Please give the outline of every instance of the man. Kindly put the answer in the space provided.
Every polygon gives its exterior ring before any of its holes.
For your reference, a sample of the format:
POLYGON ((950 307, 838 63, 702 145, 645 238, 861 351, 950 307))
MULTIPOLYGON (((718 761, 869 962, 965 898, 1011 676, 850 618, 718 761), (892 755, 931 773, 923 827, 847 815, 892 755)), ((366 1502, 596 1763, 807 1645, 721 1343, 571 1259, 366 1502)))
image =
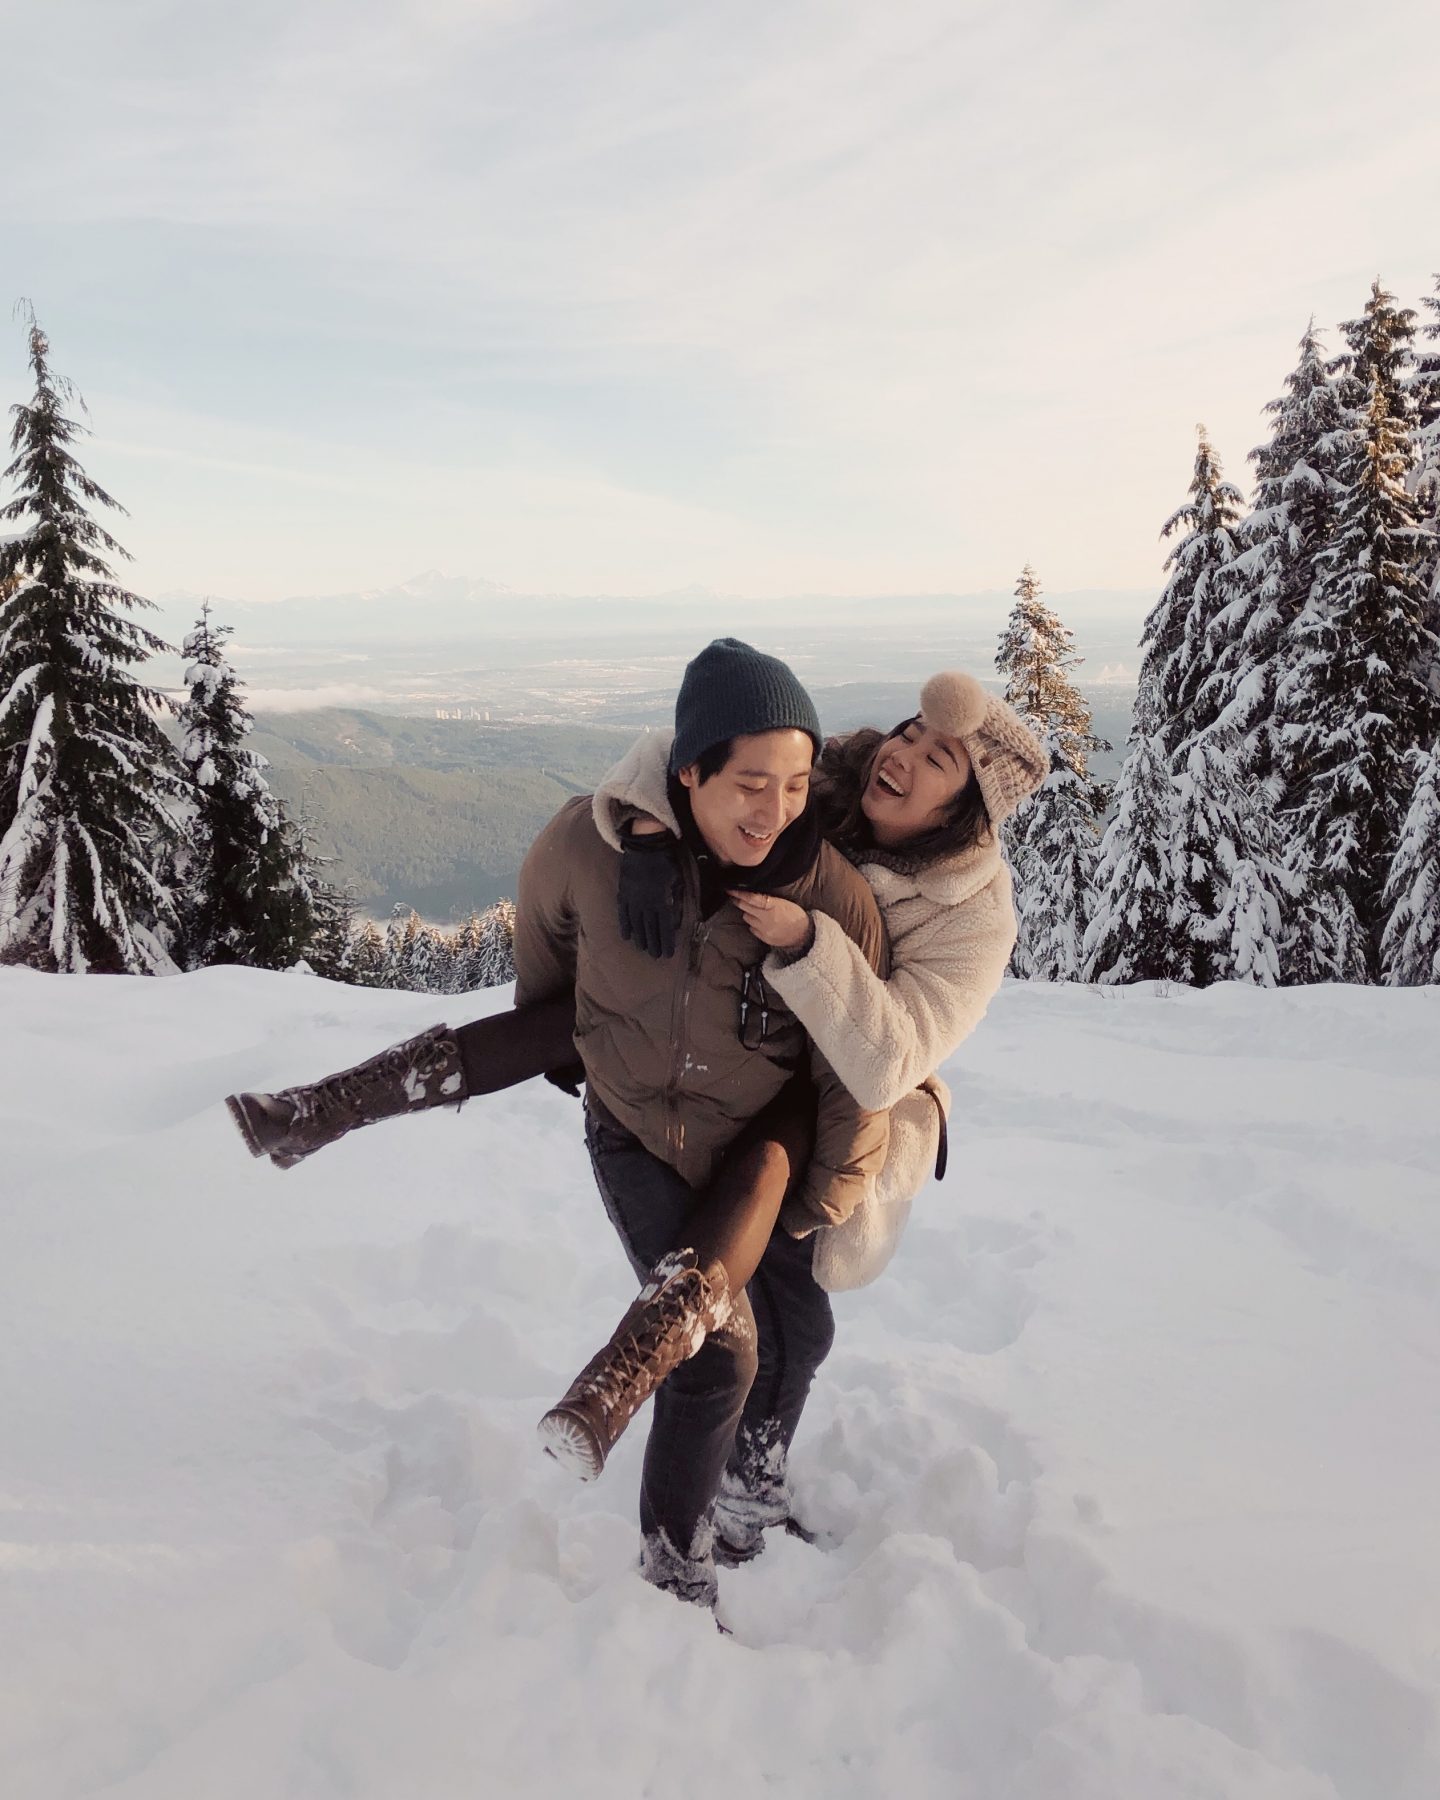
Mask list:
MULTIPOLYGON (((734 886, 780 895, 832 915, 879 969, 885 956, 883 928, 868 884, 819 835, 809 784, 821 734, 812 701, 786 665, 733 639, 721 639, 693 659, 681 684, 666 792, 633 791, 632 806, 675 825, 679 887, 675 954, 659 958, 625 939, 615 905, 623 856, 640 855, 588 796, 569 802, 535 842, 521 871, 515 935, 518 1006, 575 992, 575 1041, 586 1075, 587 1141, 602 1198, 632 1265, 650 1283, 634 1310, 663 1321, 663 1343, 639 1330, 629 1335, 651 1360, 625 1402, 630 1411, 656 1387, 655 1414, 645 1456, 640 1506, 645 1577, 686 1599, 713 1605, 716 1588, 710 1512, 743 1418, 751 1458, 786 1446, 834 1332, 828 1300, 810 1275, 811 1243, 777 1229, 750 1289, 765 1298, 758 1320, 745 1293, 729 1294, 723 1267, 668 1257, 724 1151, 800 1070, 810 1070, 817 1094, 816 1142, 804 1192, 811 1219, 843 1218, 885 1158, 888 1118, 861 1110, 809 1044, 800 1025, 759 977, 764 952, 728 895, 734 886)), ((582 1409, 552 1415, 551 1445, 597 1467, 606 1447, 581 1441, 593 1428, 582 1409)))

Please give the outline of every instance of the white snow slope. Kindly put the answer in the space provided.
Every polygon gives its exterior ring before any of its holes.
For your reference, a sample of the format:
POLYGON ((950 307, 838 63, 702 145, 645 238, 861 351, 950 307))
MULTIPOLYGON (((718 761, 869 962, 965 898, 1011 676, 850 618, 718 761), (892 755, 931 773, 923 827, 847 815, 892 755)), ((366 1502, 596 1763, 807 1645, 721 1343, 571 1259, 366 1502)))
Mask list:
MULTIPOLYGON (((900 1257, 878 1285, 838 1302, 840 1329, 793 1457, 802 1514, 842 1540, 827 1552, 782 1536, 721 1586, 731 1637, 638 1579, 633 1518, 644 1421, 589 1488, 540 1456, 533 1424, 609 1330, 632 1286, 587 1174, 577 1104, 542 1085, 354 1136, 288 1175, 245 1156, 219 1097, 327 1072, 445 1015, 446 1002, 225 968, 174 979, 60 978, 0 969, 0 1308, 0 1791, 6 1800, 448 1800, 452 1796, 942 1796, 952 1800, 1435 1800, 1440 1784, 1440 991, 1167 992, 1010 985, 947 1073, 956 1093, 951 1176, 923 1196, 900 1257)), ((504 992, 448 1004, 453 1021, 505 1000, 504 992)))

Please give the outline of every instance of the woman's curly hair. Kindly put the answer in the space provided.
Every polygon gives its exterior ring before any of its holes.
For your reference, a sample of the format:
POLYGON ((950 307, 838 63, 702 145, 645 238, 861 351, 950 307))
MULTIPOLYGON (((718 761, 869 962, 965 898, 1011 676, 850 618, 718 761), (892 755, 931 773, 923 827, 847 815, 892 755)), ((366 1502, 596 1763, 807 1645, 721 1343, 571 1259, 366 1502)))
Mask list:
MULTIPOLYGON (((902 721, 887 734, 868 727, 826 741, 814 771, 814 785, 823 834, 848 856, 857 857, 876 848, 870 824, 860 805, 880 748, 918 721, 913 717, 902 721)), ((973 774, 952 802, 942 823, 893 847, 892 853, 919 864, 944 859, 987 839, 993 832, 978 781, 973 774)))

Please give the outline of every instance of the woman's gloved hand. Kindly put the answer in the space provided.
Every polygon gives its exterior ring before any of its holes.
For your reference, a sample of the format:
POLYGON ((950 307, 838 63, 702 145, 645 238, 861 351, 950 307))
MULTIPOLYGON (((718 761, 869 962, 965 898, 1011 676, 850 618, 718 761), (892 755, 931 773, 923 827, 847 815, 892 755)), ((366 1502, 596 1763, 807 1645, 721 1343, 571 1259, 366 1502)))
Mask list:
POLYGON ((677 840, 665 830, 640 833, 628 828, 624 834, 618 886, 618 917, 621 936, 658 960, 674 955, 681 908, 682 881, 676 854, 677 840))

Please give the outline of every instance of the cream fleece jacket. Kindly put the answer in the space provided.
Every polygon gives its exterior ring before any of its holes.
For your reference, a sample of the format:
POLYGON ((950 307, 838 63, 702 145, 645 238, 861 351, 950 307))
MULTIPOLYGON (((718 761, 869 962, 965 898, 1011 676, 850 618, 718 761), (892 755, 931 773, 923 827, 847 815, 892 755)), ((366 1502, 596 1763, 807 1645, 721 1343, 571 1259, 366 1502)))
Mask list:
POLYGON ((922 1081, 937 1093, 948 1115, 950 1094, 934 1071, 978 1025, 1000 985, 1017 933, 1009 870, 994 838, 909 875, 875 864, 860 865, 875 894, 891 943, 891 974, 885 982, 848 954, 848 945, 825 918, 814 914, 815 940, 805 956, 788 961, 773 951, 764 964, 766 979, 789 1005, 856 1100, 868 1109, 890 1109, 890 1144, 874 1193, 883 1211, 866 1225, 884 1247, 860 1252, 848 1239, 831 1247, 829 1274, 816 1273, 827 1286, 847 1286, 874 1277, 893 1253, 911 1200, 930 1178, 939 1139, 939 1121, 930 1095, 916 1091, 922 1081), (851 1264, 864 1267, 864 1275, 850 1275, 851 1264))
POLYGON ((815 941, 806 955, 789 962, 773 952, 764 964, 765 977, 795 1012, 858 1102, 873 1109, 890 1108, 934 1071, 981 1021, 1001 981, 1017 936, 1011 876, 994 838, 910 875, 875 864, 860 865, 874 892, 891 942, 891 975, 883 982, 861 960, 851 956, 848 942, 824 916, 814 915, 815 941))

